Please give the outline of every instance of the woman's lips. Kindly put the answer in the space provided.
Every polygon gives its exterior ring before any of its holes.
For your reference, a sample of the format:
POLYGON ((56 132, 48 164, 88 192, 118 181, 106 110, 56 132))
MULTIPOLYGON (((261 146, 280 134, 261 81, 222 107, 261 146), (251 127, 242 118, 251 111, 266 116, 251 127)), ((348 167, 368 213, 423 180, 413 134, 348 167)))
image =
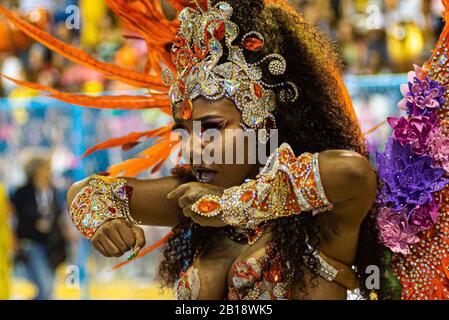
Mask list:
POLYGON ((202 183, 210 183, 214 180, 217 175, 217 172, 206 168, 194 168, 193 172, 197 180, 198 181, 202 183))

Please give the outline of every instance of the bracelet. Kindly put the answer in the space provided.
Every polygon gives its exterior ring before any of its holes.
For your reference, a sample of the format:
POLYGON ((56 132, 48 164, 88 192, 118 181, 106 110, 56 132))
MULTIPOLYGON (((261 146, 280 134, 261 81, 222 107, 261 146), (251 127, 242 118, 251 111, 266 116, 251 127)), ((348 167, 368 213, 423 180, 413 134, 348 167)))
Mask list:
POLYGON ((120 218, 124 219, 130 223, 135 225, 140 224, 131 217, 129 208, 130 204, 130 199, 133 188, 127 185, 126 179, 106 177, 98 175, 94 175, 90 177, 87 185, 77 194, 70 208, 71 217, 73 222, 82 235, 87 239, 91 239, 96 231, 101 225, 110 220, 120 218))
POLYGON ((219 215, 227 225, 249 229, 253 229, 266 221, 298 214, 302 212, 311 212, 315 214, 333 209, 333 205, 328 201, 322 185, 319 171, 318 154, 305 153, 297 158, 288 144, 283 144, 269 159, 265 167, 255 180, 247 180, 244 184, 226 189, 221 197, 206 195, 193 204, 191 208, 193 212, 206 217, 215 217, 219 215))

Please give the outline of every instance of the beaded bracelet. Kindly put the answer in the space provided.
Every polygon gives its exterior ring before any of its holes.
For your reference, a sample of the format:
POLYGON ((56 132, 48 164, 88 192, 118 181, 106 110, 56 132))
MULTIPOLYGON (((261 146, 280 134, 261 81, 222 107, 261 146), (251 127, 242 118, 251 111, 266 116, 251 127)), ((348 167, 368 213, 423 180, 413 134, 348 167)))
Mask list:
POLYGON ((223 220, 227 225, 249 229, 253 229, 262 223, 270 220, 310 211, 314 214, 330 210, 333 206, 326 197, 319 173, 318 154, 305 153, 297 158, 288 144, 283 144, 269 159, 265 167, 255 180, 248 180, 242 185, 226 189, 221 197, 206 195, 192 205, 192 211, 202 216, 213 217, 220 215, 223 220))
POLYGON ((82 235, 87 239, 91 239, 96 231, 101 225, 110 220, 120 218, 124 219, 130 223, 137 225, 139 223, 131 217, 129 209, 130 198, 133 190, 133 188, 127 185, 127 180, 119 178, 112 178, 98 175, 94 175, 89 178, 88 183, 75 197, 70 208, 70 212, 73 222, 82 235))

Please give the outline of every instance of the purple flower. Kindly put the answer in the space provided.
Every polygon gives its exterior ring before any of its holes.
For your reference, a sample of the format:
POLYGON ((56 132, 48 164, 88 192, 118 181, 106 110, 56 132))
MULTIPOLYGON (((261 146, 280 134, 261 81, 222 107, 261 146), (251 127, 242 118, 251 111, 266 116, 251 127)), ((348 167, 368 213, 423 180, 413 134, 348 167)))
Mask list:
POLYGON ((417 115, 428 115, 434 112, 438 108, 445 103, 445 99, 443 96, 445 92, 445 87, 439 85, 437 81, 433 81, 429 77, 425 76, 423 70, 415 65, 415 72, 410 72, 408 75, 408 84, 401 85, 401 92, 404 97, 397 106, 404 111, 405 109, 410 116, 417 115))
POLYGON ((385 246, 391 249, 394 253, 410 254, 410 246, 418 242, 420 237, 416 236, 420 229, 408 223, 406 216, 403 212, 397 212, 387 208, 382 208, 377 218, 377 223, 380 233, 380 239, 385 246))
POLYGON ((449 172, 449 138, 444 135, 440 130, 436 130, 430 134, 429 139, 429 152, 435 161, 436 165, 441 165, 448 174, 449 172))
POLYGON ((429 156, 417 156, 413 154, 411 145, 407 145, 403 146, 398 142, 390 138, 383 153, 377 153, 378 173, 382 182, 380 188, 378 196, 378 201, 391 208, 396 211, 400 211, 405 209, 409 206, 424 205, 432 201, 433 198, 432 193, 441 190, 449 183, 449 179, 444 178, 445 169, 432 167, 432 158, 429 156))
POLYGON ((394 118, 392 117, 388 118, 388 122, 393 129, 393 138, 399 142, 403 146, 410 143, 415 154, 419 155, 423 155, 427 150, 429 138, 429 134, 436 128, 437 120, 435 116, 428 117, 424 116, 414 116, 407 120, 403 117, 399 118, 394 118))
POLYGON ((413 225, 419 228, 420 231, 424 231, 429 229, 433 225, 437 223, 439 215, 439 206, 435 201, 431 201, 429 204, 422 206, 417 206, 411 211, 410 216, 410 220, 413 225))

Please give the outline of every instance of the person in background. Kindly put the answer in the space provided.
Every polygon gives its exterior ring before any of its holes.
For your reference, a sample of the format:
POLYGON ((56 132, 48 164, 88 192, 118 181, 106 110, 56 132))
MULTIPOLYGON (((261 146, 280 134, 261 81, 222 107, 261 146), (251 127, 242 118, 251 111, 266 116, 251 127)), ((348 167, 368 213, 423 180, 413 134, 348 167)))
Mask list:
POLYGON ((4 187, 0 183, 0 300, 6 300, 10 298, 10 294, 11 284, 10 280, 11 274, 10 275, 11 270, 12 242, 12 238, 9 221, 8 210, 8 203, 4 187))
POLYGON ((37 287, 38 293, 35 298, 37 300, 47 300, 52 298, 56 267, 65 260, 65 241, 60 224, 62 208, 58 199, 57 193, 52 184, 52 178, 50 161, 44 157, 34 157, 26 164, 25 169, 27 176, 27 183, 16 191, 11 200, 16 214, 17 224, 16 234, 17 234, 19 250, 24 260, 26 267, 31 279, 37 287))

